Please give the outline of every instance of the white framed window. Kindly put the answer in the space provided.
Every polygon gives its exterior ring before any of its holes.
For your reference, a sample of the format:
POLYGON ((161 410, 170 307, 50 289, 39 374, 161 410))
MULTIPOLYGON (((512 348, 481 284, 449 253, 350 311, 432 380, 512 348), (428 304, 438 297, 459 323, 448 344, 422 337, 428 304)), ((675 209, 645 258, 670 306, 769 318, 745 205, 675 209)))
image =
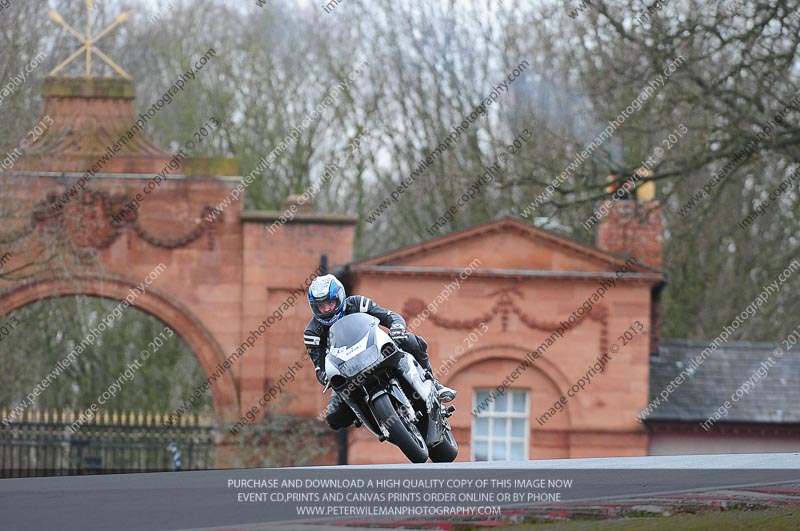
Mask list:
POLYGON ((482 404, 481 412, 472 420, 472 430, 471 459, 475 461, 495 461, 524 460, 528 459, 529 437, 529 394, 527 390, 508 390, 500 396, 495 389, 476 389, 474 393, 473 412, 482 404))

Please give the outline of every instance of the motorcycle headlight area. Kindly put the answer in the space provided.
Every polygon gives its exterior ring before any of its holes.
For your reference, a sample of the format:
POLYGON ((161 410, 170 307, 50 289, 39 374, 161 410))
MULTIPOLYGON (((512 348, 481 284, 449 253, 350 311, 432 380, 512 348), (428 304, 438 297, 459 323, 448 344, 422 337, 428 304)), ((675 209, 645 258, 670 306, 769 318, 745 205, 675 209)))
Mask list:
POLYGON ((339 370, 342 375, 346 377, 351 377, 383 360, 377 346, 371 346, 355 357, 343 363, 339 366, 339 370))

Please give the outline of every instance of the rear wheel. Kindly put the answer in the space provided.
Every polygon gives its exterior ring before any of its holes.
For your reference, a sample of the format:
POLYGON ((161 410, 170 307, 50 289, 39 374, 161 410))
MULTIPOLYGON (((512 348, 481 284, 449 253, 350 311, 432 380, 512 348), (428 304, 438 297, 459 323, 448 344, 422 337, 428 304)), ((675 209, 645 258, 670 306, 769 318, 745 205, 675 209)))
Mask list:
POLYGON ((442 441, 435 446, 429 448, 430 459, 434 462, 450 462, 454 461, 458 453, 458 447, 449 425, 446 430, 442 441))
POLYGON ((399 417, 388 394, 384 394, 377 398, 373 403, 376 415, 385 425, 390 435, 390 441, 397 446, 410 461, 416 463, 425 463, 428 458, 428 450, 424 440, 415 424, 399 417))

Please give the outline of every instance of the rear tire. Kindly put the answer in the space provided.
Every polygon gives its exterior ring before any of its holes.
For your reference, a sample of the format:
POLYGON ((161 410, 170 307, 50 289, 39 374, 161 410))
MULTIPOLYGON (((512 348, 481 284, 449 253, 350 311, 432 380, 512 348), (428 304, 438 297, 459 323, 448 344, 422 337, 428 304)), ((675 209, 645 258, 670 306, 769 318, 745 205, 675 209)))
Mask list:
POLYGON ((400 418, 394 407, 391 399, 387 393, 377 398, 373 403, 376 415, 386 426, 390 436, 389 440, 398 447, 409 460, 414 463, 423 463, 427 461, 428 457, 428 450, 424 440, 414 426, 416 434, 412 433, 400 418))
POLYGON ((443 439, 440 443, 433 447, 429 448, 429 455, 432 462, 452 462, 456 459, 458 452, 458 446, 450 428, 448 426, 443 439))

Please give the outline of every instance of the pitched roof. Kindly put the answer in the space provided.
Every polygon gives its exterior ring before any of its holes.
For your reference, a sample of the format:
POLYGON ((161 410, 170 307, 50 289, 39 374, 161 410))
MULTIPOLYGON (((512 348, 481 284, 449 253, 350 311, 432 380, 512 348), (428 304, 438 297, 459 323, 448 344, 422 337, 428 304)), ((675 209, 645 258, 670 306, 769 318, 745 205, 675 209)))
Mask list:
MULTIPOLYGON (((496 221, 492 221, 402 248, 380 255, 356 261, 350 265, 351 269, 381 266, 397 266, 412 265, 411 262, 429 257, 434 252, 441 251, 474 239, 491 237, 494 233, 516 234, 533 243, 558 248, 563 254, 575 257, 595 264, 594 268, 601 268, 608 271, 616 270, 625 264, 627 258, 590 246, 533 226, 513 218, 508 217, 496 221)), ((635 268, 635 272, 662 274, 660 270, 639 262, 635 268)), ((542 269, 535 266, 529 269, 542 269)), ((502 246, 503 241, 496 242, 502 246)), ((469 261, 468 257, 463 265, 469 261)))
POLYGON ((670 395, 667 401, 662 400, 646 421, 704 422, 729 400, 732 406, 718 422, 775 423, 800 423, 800 357, 795 353, 785 353, 781 358, 774 354, 779 345, 770 343, 729 342, 722 345, 708 356, 699 366, 689 362, 696 359, 710 343, 682 340, 663 340, 658 354, 650 359, 650 400, 656 400, 677 375, 685 371, 690 374, 670 395), (735 400, 730 399, 739 389, 742 396, 735 400))

